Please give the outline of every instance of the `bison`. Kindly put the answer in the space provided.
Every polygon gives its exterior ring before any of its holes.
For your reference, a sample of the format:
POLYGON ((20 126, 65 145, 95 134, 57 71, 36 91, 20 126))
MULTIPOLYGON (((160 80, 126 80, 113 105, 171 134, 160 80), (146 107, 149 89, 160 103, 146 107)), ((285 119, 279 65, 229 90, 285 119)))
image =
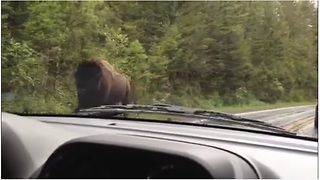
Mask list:
POLYGON ((130 103, 131 103, 133 94, 132 93, 131 84, 127 77, 123 75, 116 71, 112 65, 108 62, 103 60, 96 60, 92 61, 88 61, 80 63, 77 67, 75 74, 76 83, 78 100, 78 106, 75 110, 76 113, 79 109, 86 108, 95 107, 103 105, 114 105, 120 103, 124 105, 130 103))

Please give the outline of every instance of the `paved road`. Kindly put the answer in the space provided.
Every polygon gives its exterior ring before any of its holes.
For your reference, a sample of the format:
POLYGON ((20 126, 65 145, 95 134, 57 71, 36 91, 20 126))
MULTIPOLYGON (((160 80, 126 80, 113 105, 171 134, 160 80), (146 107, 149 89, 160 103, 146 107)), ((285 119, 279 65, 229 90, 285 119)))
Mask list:
POLYGON ((305 127, 299 130, 298 133, 299 135, 308 136, 314 137, 318 137, 318 130, 315 129, 313 125, 313 123, 308 124, 306 127, 305 127))
POLYGON ((312 106, 300 106, 285 108, 267 110, 242 113, 236 114, 238 115, 249 118, 261 120, 271 123, 274 125, 282 127, 292 132, 295 132, 301 135, 306 136, 317 137, 317 130, 313 127, 313 123, 315 111, 315 107, 311 105, 312 106))

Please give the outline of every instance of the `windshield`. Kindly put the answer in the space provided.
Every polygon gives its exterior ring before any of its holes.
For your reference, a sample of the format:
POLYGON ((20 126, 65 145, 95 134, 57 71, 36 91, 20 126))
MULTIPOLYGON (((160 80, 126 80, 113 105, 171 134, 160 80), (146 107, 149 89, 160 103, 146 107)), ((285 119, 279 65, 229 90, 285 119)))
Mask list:
MULTIPOLYGON (((1 67, 2 71, 1 94, 3 111, 22 113, 71 114, 83 109, 104 105, 127 104, 145 104, 164 103, 229 113, 269 123, 295 133, 301 136, 317 137, 317 113, 316 109, 318 82, 317 75, 318 47, 318 6, 315 1, 220 2, 216 1, 202 2, 184 2, 180 1, 162 2, 106 2, 102 1, 90 2, 71 1, 67 2, 2 2, 1 67)), ((180 116, 179 121, 184 121, 180 116)))

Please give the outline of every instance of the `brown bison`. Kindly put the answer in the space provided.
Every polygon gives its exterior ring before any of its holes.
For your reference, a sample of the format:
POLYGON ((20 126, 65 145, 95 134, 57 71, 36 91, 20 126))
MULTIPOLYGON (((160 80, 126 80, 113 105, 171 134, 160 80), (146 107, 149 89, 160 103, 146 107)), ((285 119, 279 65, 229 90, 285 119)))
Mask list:
POLYGON ((79 109, 86 108, 95 107, 103 105, 114 105, 119 103, 124 104, 132 103, 132 98, 131 85, 129 80, 123 75, 117 72, 111 64, 106 61, 102 60, 94 60, 80 63, 77 67, 75 74, 76 83, 78 99, 78 106, 75 111, 77 112, 79 109))

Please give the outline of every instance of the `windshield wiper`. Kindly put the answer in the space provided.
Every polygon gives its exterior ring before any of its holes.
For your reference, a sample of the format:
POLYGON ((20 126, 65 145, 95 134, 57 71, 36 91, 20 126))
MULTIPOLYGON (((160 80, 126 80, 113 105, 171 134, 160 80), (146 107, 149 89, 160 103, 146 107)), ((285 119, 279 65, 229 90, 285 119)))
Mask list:
POLYGON ((266 122, 247 118, 226 113, 186 107, 166 104, 162 104, 158 103, 159 104, 147 105, 139 105, 135 104, 121 105, 107 105, 96 107, 84 109, 80 110, 77 114, 80 115, 102 117, 112 117, 118 115, 124 115, 127 113, 137 113, 138 116, 141 113, 161 114, 179 116, 189 117, 193 117, 198 119, 202 119, 202 121, 195 121, 192 123, 198 123, 206 125, 210 125, 210 122, 224 123, 224 124, 228 123, 236 124, 248 127, 263 129, 269 131, 288 134, 293 135, 297 134, 288 131, 280 127, 278 127, 266 122))

